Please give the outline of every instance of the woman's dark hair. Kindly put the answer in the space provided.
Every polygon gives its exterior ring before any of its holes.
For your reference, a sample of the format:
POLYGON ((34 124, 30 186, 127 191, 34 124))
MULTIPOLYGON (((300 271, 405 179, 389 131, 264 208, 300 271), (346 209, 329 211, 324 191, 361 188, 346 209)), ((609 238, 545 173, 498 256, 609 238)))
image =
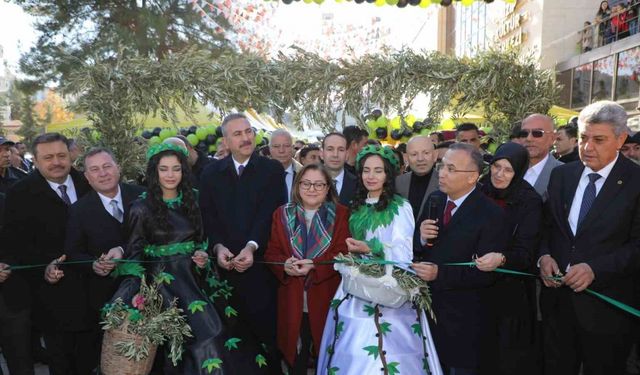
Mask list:
POLYGON ((597 15, 603 15, 606 11, 610 11, 611 8, 610 7, 608 1, 604 0, 606 1, 601 1, 600 6, 599 4, 597 15), (602 5, 606 3, 607 6, 605 11, 602 10, 602 5))
POLYGON ((383 162, 385 175, 386 175, 383 186, 383 190, 379 198, 379 200, 374 206, 377 211, 382 211, 386 209, 389 203, 394 197, 396 193, 395 188, 394 177, 395 175, 393 167, 389 161, 379 155, 371 153, 362 157, 357 166, 358 175, 355 195, 351 205, 351 207, 354 211, 366 203, 368 191, 364 185, 362 178, 364 164, 371 156, 377 156, 381 158, 383 162))
POLYGON ((309 164, 304 166, 300 171, 296 173, 296 177, 293 182, 292 191, 292 202, 297 204, 302 205, 302 199, 300 193, 300 183, 307 171, 314 170, 321 172, 328 186, 328 190, 325 202, 329 202, 338 203, 338 195, 332 179, 326 168, 321 164, 309 164))
POLYGON ((148 162, 146 175, 147 189, 147 200, 151 207, 152 214, 151 223, 154 227, 158 227, 166 231, 171 229, 168 220, 168 209, 167 205, 163 200, 162 190, 160 185, 158 168, 160 160, 164 157, 171 156, 177 157, 180 163, 182 175, 181 180, 177 188, 178 194, 182 193, 182 205, 177 209, 182 211, 187 217, 193 226, 197 234, 201 231, 201 216, 197 201, 191 182, 191 170, 188 164, 187 157, 182 153, 172 150, 167 150, 154 155, 148 162))
POLYGON ((300 158, 306 158, 306 157, 309 152, 316 151, 320 151, 320 149, 318 146, 314 145, 306 145, 308 146, 304 146, 300 151, 300 158))

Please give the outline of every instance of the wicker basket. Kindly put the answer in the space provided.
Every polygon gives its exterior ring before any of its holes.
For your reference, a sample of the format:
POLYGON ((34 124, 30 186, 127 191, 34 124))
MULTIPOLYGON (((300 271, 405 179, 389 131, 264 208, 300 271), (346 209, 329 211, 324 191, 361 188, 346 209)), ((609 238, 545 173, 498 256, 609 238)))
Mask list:
POLYGON ((156 354, 157 346, 151 346, 149 352, 149 357, 139 361, 130 360, 116 352, 115 345, 118 342, 127 342, 132 341, 139 345, 142 343, 143 337, 126 332, 126 322, 120 329, 105 331, 102 345, 101 362, 101 373, 104 375, 148 375, 152 368, 156 354))

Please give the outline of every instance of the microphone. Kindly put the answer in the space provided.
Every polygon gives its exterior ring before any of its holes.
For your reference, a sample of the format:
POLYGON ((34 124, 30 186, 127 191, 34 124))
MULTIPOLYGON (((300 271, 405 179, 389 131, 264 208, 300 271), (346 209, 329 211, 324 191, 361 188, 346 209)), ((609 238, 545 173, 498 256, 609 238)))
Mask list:
MULTIPOLYGON (((438 208, 440 205, 441 200, 439 196, 435 195, 431 195, 428 199, 427 219, 432 220, 438 220, 438 208)), ((431 247, 434 246, 435 239, 427 239, 426 244, 427 247, 431 247)))

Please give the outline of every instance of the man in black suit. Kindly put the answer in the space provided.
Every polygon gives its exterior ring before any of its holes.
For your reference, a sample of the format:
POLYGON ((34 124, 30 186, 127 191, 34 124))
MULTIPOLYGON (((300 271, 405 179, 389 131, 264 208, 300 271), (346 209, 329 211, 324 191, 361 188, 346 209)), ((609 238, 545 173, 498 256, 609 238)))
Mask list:
POLYGON ((397 176, 395 180, 396 191, 410 202, 415 219, 421 216, 423 208, 428 196, 433 192, 438 189, 438 173, 434 171, 434 166, 436 162, 437 154, 430 137, 422 135, 413 137, 407 142, 406 151, 408 161, 411 171, 397 176))
POLYGON ((7 243, 3 245, 1 259, 10 265, 51 263, 45 270, 39 269, 15 271, 3 285, 3 295, 9 309, 16 309, 30 306, 35 325, 42 331, 46 346, 51 358, 49 365, 52 375, 91 374, 95 347, 90 333, 93 328, 86 304, 86 295, 79 275, 72 269, 60 265, 66 258, 64 249, 66 228, 69 206, 89 191, 90 187, 82 175, 72 170, 70 157, 66 138, 58 133, 47 133, 37 137, 33 144, 34 157, 37 170, 15 184, 7 192, 5 212, 5 225, 3 229, 7 235, 7 243), (8 282, 15 277, 14 284, 10 287, 8 282), (24 278, 26 283, 17 282, 24 278))
POLYGON ((618 103, 604 101, 591 104, 582 110, 579 116, 580 143, 579 148, 581 162, 558 166, 552 173, 548 189, 549 195, 545 210, 546 223, 539 261, 540 273, 545 280, 541 298, 541 309, 543 314, 545 374, 577 375, 582 365, 584 375, 601 374, 623 374, 637 318, 585 292, 588 288, 627 304, 637 306, 636 275, 640 266, 640 167, 617 152, 625 141, 626 112, 618 103), (563 274, 562 281, 555 281, 547 278, 563 274))
POLYGON ((241 114, 230 114, 221 123, 224 140, 230 151, 230 155, 209 165, 202 174, 200 200, 204 226, 211 247, 216 256, 222 278, 229 281, 234 288, 230 303, 239 310, 239 318, 255 337, 267 346, 268 354, 267 361, 271 373, 280 374, 280 363, 276 341, 276 280, 264 264, 253 262, 262 259, 270 235, 272 215, 276 208, 285 203, 286 187, 283 168, 280 163, 255 154, 255 133, 246 117, 241 114))
MULTIPOLYGON (((74 267, 82 274, 83 284, 87 289, 89 298, 89 308, 93 315, 96 331, 99 327, 98 324, 101 308, 113 295, 119 284, 118 280, 108 277, 116 265, 113 260, 122 258, 125 242, 123 223, 131 203, 145 190, 141 187, 120 183, 120 168, 111 152, 104 148, 95 148, 88 151, 84 159, 84 174, 94 191, 89 192, 70 207, 65 243, 65 249, 69 260, 76 261, 94 260, 93 264, 79 264, 74 267)), ((96 338, 101 336, 96 333, 96 338)))
POLYGON ((431 200, 436 200, 434 220, 429 219, 429 206, 424 207, 422 216, 418 220, 414 242, 416 255, 423 261, 412 265, 420 278, 430 282, 433 300, 433 307, 437 323, 431 322, 434 340, 445 374, 468 375, 478 374, 493 365, 490 354, 495 347, 491 345, 490 329, 492 322, 488 304, 489 286, 494 282, 494 274, 480 271, 474 267, 457 267, 443 265, 452 262, 468 262, 489 252, 498 251, 506 246, 507 238, 504 228, 504 211, 483 194, 476 184, 483 167, 483 156, 476 147, 466 144, 453 144, 438 165, 440 190, 431 194, 425 205, 429 205, 431 200))
POLYGON ((322 142, 322 150, 321 155, 324 165, 327 169, 333 180, 337 191, 339 195, 339 203, 348 206, 355 195, 357 176, 349 172, 345 168, 345 164, 347 156, 347 138, 341 133, 337 132, 333 132, 326 135, 322 142))

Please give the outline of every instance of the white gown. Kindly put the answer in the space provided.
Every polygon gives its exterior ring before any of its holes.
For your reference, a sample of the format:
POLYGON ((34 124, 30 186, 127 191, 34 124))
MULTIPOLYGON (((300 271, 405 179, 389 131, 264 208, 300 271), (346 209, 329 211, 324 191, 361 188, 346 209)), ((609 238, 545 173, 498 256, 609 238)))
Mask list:
MULTIPOLYGON (((379 352, 380 338, 379 332, 383 332, 381 343, 387 366, 388 374, 418 375, 422 374, 443 375, 425 313, 414 309, 411 302, 406 302, 397 308, 386 307, 346 293, 344 277, 334 297, 326 322, 319 354, 317 374, 324 375, 371 375, 384 373, 382 359, 379 352), (375 308, 379 314, 377 325, 375 319, 375 308)), ((365 240, 376 238, 383 244, 385 260, 407 263, 411 262, 413 253, 412 246, 415 225, 411 205, 405 200, 399 208, 398 214, 389 225, 377 228, 373 232, 367 231, 365 240)), ((343 265, 336 264, 336 269, 345 275, 347 271, 343 265)), ((383 275, 379 283, 385 283, 383 275)), ((376 201, 367 200, 368 204, 376 201)))

